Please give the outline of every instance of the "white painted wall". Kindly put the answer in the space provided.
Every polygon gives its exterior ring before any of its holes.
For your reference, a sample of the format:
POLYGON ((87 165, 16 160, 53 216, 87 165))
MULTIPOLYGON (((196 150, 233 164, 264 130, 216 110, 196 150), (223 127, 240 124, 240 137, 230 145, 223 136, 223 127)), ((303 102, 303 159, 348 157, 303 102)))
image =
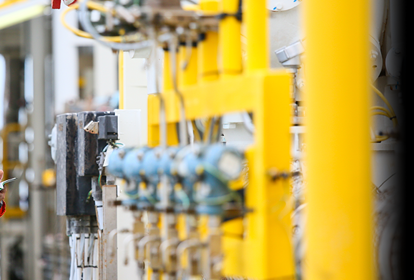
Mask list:
POLYGON ((114 94, 118 90, 117 71, 117 54, 112 52, 112 50, 105 46, 95 41, 93 42, 94 52, 94 90, 95 96, 103 96, 108 97, 114 94))
MULTIPOLYGON (((140 124, 135 129, 139 130, 139 135, 128 135, 125 144, 134 146, 145 145, 147 142, 147 108, 148 84, 147 76, 150 80, 150 85, 153 80, 151 74, 147 75, 146 62, 146 58, 132 58, 128 52, 124 52, 124 109, 129 111, 135 109, 140 109, 140 124)), ((124 245, 124 240, 127 235, 125 234, 120 234, 117 241, 118 247, 118 279, 138 280, 137 265, 135 261, 133 261, 133 246, 130 246, 126 249, 124 245), (130 260, 128 264, 124 263, 125 254, 129 254, 130 260)), ((118 230, 123 229, 127 229, 132 230, 133 221, 133 217, 131 212, 118 207, 117 212, 117 226, 118 230)), ((124 199, 128 198, 123 194, 122 190, 125 182, 117 181, 120 191, 118 199, 124 199)), ((121 134, 121 142, 124 141, 121 134)), ((153 86, 148 87, 153 88, 153 86)))
MULTIPOLYGON (((63 113, 65 103, 72 100, 77 100, 79 95, 78 82, 79 73, 78 66, 78 53, 77 48, 83 46, 90 46, 94 48, 94 92, 95 96, 111 96, 117 89, 117 56, 108 48, 91 39, 87 39, 76 36, 62 25, 60 20, 61 14, 67 7, 63 5, 61 9, 52 11, 53 29, 53 46, 54 68, 55 82, 54 86, 55 92, 55 110, 56 114, 63 113)), ((69 12, 66 17, 66 22, 71 26, 77 28, 78 24, 76 12, 69 12)))

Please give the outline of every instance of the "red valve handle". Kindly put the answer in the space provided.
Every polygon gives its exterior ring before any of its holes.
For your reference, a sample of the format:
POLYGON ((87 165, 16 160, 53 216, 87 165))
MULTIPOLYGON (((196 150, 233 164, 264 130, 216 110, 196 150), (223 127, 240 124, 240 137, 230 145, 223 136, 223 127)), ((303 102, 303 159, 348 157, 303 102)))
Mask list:
MULTIPOLYGON (((60 9, 62 0, 51 0, 51 5, 52 9, 60 9)), ((77 0, 64 0, 63 2, 68 6, 69 6, 77 2, 77 0)))
POLYGON ((51 0, 51 8, 54 9, 60 9, 61 5, 61 0, 51 0))

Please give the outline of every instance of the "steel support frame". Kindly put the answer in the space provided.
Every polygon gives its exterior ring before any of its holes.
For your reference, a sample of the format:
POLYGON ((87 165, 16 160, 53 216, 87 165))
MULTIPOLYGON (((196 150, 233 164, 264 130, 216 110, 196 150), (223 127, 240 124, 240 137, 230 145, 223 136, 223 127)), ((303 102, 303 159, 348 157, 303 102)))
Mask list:
MULTIPOLYGON (((187 120, 214 117, 229 113, 248 111, 254 113, 255 133, 255 143, 246 153, 249 171, 249 185, 246 191, 246 204, 252 211, 244 217, 244 226, 238 221, 222 226, 226 230, 240 231, 244 237, 238 239, 223 237, 223 248, 225 255, 223 272, 225 276, 237 276, 252 279, 293 279, 295 274, 293 251, 291 236, 291 206, 288 202, 289 194, 289 180, 273 180, 267 174, 272 171, 289 172, 291 159, 290 151, 291 101, 292 74, 285 70, 270 70, 268 59, 266 10, 264 0, 257 1, 247 0, 244 5, 248 43, 248 58, 244 70, 240 73, 225 73, 229 69, 238 69, 240 60, 233 53, 230 60, 224 60, 220 66, 218 79, 203 79, 203 64, 200 63, 198 78, 200 82, 189 84, 179 84, 180 90, 184 98, 185 115, 187 120)), ((164 63, 164 78, 166 82, 162 96, 165 102, 166 118, 168 127, 167 140, 168 145, 177 145, 174 128, 180 117, 180 107, 179 98, 170 85, 171 74, 167 52, 164 63)), ((159 145, 159 97, 151 94, 148 99, 148 145, 153 146, 159 145)), ((241 44, 228 40, 219 40, 219 48, 224 54, 230 50, 241 55, 241 44)), ((236 32, 240 26, 238 22, 231 19, 222 22, 220 32, 236 32)), ((214 61, 218 58, 209 56, 209 49, 199 48, 197 55, 201 57, 199 61, 214 61)), ((239 1, 224 0, 219 7, 228 9, 239 1)), ((177 75, 190 75, 180 71, 177 75)), ((207 2, 215 1, 202 1, 201 7, 207 2)), ((222 34, 217 38, 223 38, 222 34)), ((217 53, 215 49, 211 51, 217 53)))
MULTIPOLYGON (((235 276, 258 279, 270 279, 278 277, 294 277, 294 264, 291 231, 290 209, 286 208, 289 186, 289 182, 285 180, 272 181, 270 176, 265 175, 272 170, 288 172, 290 168, 290 127, 291 123, 290 102, 290 96, 291 74, 283 70, 278 71, 265 71, 249 75, 242 75, 235 78, 211 82, 207 85, 182 88, 185 102, 186 116, 188 120, 211 117, 228 113, 246 111, 253 112, 255 119, 255 144, 247 153, 249 161, 249 186, 247 190, 247 205, 253 211, 245 217, 246 227, 246 237, 239 242, 230 241, 230 247, 238 251, 231 254, 234 258, 239 258, 243 249, 248 253, 243 262, 226 260, 228 266, 223 269, 235 276)), ((149 109, 149 129, 158 130, 158 112, 159 104, 157 96, 150 96, 148 105, 149 109)), ((165 99, 168 123, 174 123, 178 121, 178 100, 172 95, 165 99)), ((160 140, 149 137, 149 143, 156 143, 160 140)), ((226 237, 222 240, 226 244, 226 237)))
MULTIPOLYGON (((369 15, 369 3, 365 1, 354 1, 355 12, 351 21, 347 12, 348 2, 339 1, 329 4, 305 3, 307 83, 306 108, 307 142, 308 191, 309 213, 307 233, 308 251, 306 255, 304 271, 306 279, 374 279, 372 236, 372 200, 370 187, 368 91, 369 71, 368 65, 369 15), (348 108, 353 108, 351 115, 348 108)), ((180 91, 184 98, 186 120, 218 116, 228 113, 246 111, 254 113, 255 143, 246 153, 249 163, 249 185, 246 191, 246 203, 252 210, 244 219, 245 228, 237 229, 245 235, 236 242, 223 237, 225 257, 224 272, 225 276, 239 276, 252 279, 295 279, 291 230, 288 181, 280 179, 273 181, 268 177, 269 172, 285 172, 290 170, 290 142, 289 138, 290 114, 291 75, 284 71, 270 71, 269 66, 265 1, 245 0, 243 17, 245 21, 247 42, 247 59, 243 73, 236 75, 225 75, 226 67, 220 67, 218 80, 203 79, 203 72, 199 70, 199 82, 192 85, 180 85, 180 91)), ((159 101, 157 96, 149 96, 148 103, 149 146, 159 145, 159 101)), ((171 127, 179 121, 179 99, 171 87, 166 87, 162 94, 165 103, 167 124, 171 127)), ((228 40, 219 40, 219 49, 223 51, 231 49, 235 54, 241 50, 239 44, 228 40)), ((232 20, 220 25, 220 32, 227 30, 238 31, 232 20)), ((216 58, 208 55, 209 51, 199 47, 198 55, 205 61, 216 58)), ((229 69, 237 64, 238 58, 232 54, 233 61, 223 60, 229 69)), ((167 135, 169 145, 177 144, 175 138, 168 137, 176 131, 170 129, 167 135)), ((220 7, 230 7, 232 0, 222 0, 220 7)), ((164 79, 170 79, 169 67, 164 68, 164 79)), ((204 0, 200 4, 201 8, 205 3, 215 1, 204 0)), ((222 33, 217 38, 225 38, 222 33)))

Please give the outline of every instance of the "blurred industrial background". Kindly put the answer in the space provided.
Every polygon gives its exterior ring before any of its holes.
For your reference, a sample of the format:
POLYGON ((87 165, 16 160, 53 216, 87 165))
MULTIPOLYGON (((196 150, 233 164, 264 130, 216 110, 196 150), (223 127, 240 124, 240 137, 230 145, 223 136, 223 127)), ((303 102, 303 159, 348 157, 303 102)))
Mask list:
MULTIPOLYGON (((56 216, 56 208, 55 171, 48 144, 50 134, 57 114, 82 111, 103 111, 116 109, 118 105, 117 80, 117 56, 108 49, 93 41, 77 37, 62 26, 59 19, 60 11, 52 12, 49 1, 0 1, 0 156, 1 162, 0 167, 5 173, 4 178, 18 177, 8 188, 6 214, 0 221, 0 279, 8 280, 29 279, 69 279, 70 256, 65 217, 56 216)), ((66 19, 73 25, 77 25, 76 13, 66 19)))
MULTIPOLYGON (((334 16, 323 21, 335 21, 332 25, 311 21, 330 13, 308 6, 307 21, 302 16, 301 0, 199 0, 131 0, 85 1, 83 17, 77 2, 55 0, 0 0, 0 169, 4 170, 4 179, 18 178, 8 185, 6 214, 0 219, 0 280, 34 280, 139 279, 143 275, 157 275, 150 279, 190 279, 180 273, 217 272, 214 279, 305 279, 307 253, 313 265, 309 273, 317 276, 320 263, 326 264, 324 277, 307 279, 387 280, 403 279, 399 270, 401 233, 398 228, 402 223, 397 188, 404 176, 399 160, 402 154, 401 132, 409 122, 404 119, 400 70, 402 62, 398 16, 400 1, 394 0, 362 1, 350 0, 359 12, 350 17, 344 10, 349 1, 334 1, 326 7, 334 16), (198 170, 174 172, 160 169, 158 159, 166 147, 186 146, 190 146, 219 147, 218 159, 233 148, 243 152, 243 157, 227 161, 215 170, 223 177, 227 168, 236 167, 236 177, 218 182, 198 170), (73 169, 62 177, 74 176, 71 182, 59 181, 56 166, 77 165, 67 157, 59 162, 53 154, 59 144, 63 155, 69 145, 91 168, 90 173, 73 169), (194 248, 187 249, 189 264, 176 271, 179 242, 195 240, 209 250, 208 258, 202 259, 194 248), (84 118, 69 130, 60 129, 61 144, 51 133, 56 124, 67 125, 71 117, 57 119, 58 114, 84 112, 73 118, 84 118), (142 157, 152 153, 153 161, 145 166, 158 166, 152 183, 143 173, 142 157), (181 88, 188 89, 179 111, 178 99, 166 98, 166 108, 155 98, 159 93, 180 95, 181 88), (311 171, 313 220, 304 215, 310 205, 306 199, 308 167, 311 171), (89 135, 88 125, 98 125, 102 115, 109 129, 104 136, 89 135), (73 212, 65 191, 82 187, 83 195, 76 194, 76 202, 83 205, 73 212), (76 147, 79 134, 98 147, 95 152, 87 145, 76 147), (304 67, 309 53, 312 77, 305 80, 304 67), (153 7, 164 21, 146 21, 153 7), (106 198, 102 198, 102 186, 116 186, 106 198), (169 230, 159 227, 160 216, 171 223, 169 230), (203 192, 200 183, 224 192, 203 192), (182 67, 162 68, 161 63, 182 63, 182 67), (207 226, 198 220, 203 214, 212 218, 207 226), (189 194, 179 189, 189 177, 189 194), (309 23, 309 37, 304 35, 302 21, 309 23), (310 133, 303 121, 313 115, 310 133), (185 115, 189 110, 193 115, 187 129, 185 115), (208 196, 206 200, 196 200, 193 192, 208 196), (314 145, 303 143, 305 130, 314 145), (222 2, 232 7, 231 12, 222 10, 222 2), (63 198, 59 206, 56 199, 59 188, 63 198), (91 222, 82 229, 84 214, 91 222), (307 96, 305 89, 310 83, 314 90, 307 96), (100 253, 99 266, 94 258, 95 251, 100 253), (282 179, 293 178, 287 188, 282 179), (172 243, 167 246, 158 244, 161 239, 172 243), (247 34, 262 43, 249 42, 247 34), (263 81, 252 75, 258 69, 263 81), (305 162, 305 150, 313 156, 305 162), (171 49, 179 49, 178 56, 172 55, 171 49), (215 91, 205 93, 206 84, 215 91), (149 195, 145 192, 148 186, 154 187, 149 195), (206 29, 194 29, 195 22, 206 29), (150 41, 155 44, 151 50, 146 44, 150 41), (103 262, 111 264, 105 272, 103 262), (165 209, 156 208, 166 201, 165 209), (135 261, 128 261, 133 251, 135 261), (182 27, 184 17, 189 25, 182 27), (116 118, 116 126, 109 123, 116 118)), ((194 167, 195 162, 183 160, 195 151, 171 152, 167 161, 194 167)))

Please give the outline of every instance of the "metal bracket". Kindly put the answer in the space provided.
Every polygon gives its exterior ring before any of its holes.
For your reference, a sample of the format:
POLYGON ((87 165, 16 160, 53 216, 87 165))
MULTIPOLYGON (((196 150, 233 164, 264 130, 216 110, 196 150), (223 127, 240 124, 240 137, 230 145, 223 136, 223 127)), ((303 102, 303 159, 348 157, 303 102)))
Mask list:
POLYGON ((99 130, 99 122, 90 121, 83 129, 87 132, 91 133, 92 134, 98 134, 99 130))
POLYGON ((275 53, 279 61, 283 66, 290 67, 298 67, 300 64, 299 57, 303 52, 304 54, 304 47, 301 41, 300 40, 295 42, 288 46, 279 49, 275 51, 275 53))
POLYGON ((275 181, 279 179, 283 179, 285 180, 291 177, 298 176, 302 173, 298 172, 285 172, 287 171, 280 172, 273 168, 272 168, 267 171, 267 174, 270 178, 270 180, 275 181))

